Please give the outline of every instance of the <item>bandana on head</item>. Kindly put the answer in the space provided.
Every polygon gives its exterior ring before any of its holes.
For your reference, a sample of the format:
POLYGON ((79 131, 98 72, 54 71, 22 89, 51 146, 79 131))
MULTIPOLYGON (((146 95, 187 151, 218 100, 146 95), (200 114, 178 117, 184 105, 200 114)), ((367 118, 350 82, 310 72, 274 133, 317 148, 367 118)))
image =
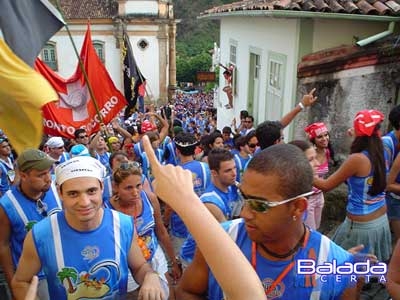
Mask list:
POLYGON ((376 126, 378 124, 384 120, 384 116, 380 111, 376 110, 362 110, 356 114, 353 124, 356 136, 372 136, 376 126))
POLYGON ((141 132, 144 133, 155 130, 156 129, 158 128, 152 123, 148 120, 144 120, 141 125, 141 132))
POLYGON ((328 132, 328 130, 326 126, 323 122, 318 122, 311 124, 304 129, 306 133, 307 133, 310 140, 316 138, 316 137, 321 135, 326 132, 328 132))
POLYGON ((56 182, 59 185, 63 184, 67 180, 75 178, 84 177, 93 177, 98 179, 102 181, 106 174, 106 170, 104 166, 100 162, 100 161, 92 157, 86 156, 77 156, 57 166, 55 170, 56 182))

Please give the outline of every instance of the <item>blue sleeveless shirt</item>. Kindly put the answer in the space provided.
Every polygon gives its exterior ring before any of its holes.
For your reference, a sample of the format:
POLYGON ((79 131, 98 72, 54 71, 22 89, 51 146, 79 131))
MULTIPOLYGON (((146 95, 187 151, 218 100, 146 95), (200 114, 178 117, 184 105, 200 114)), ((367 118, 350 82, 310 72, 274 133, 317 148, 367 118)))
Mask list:
MULTIPOLYGON (((369 195, 368 192, 372 185, 373 179, 373 170, 366 176, 352 176, 347 179, 348 191, 348 198, 346 210, 350 213, 356 215, 364 215, 369 214, 377 210, 386 204, 384 191, 374 196, 369 195)), ((369 158, 367 151, 361 152, 369 158)))
MULTIPOLYGON (((37 207, 37 203, 25 197, 21 192, 18 187, 14 186, 0 199, 0 205, 5 212, 10 222, 11 228, 10 240, 11 246, 11 253, 14 266, 17 267, 22 251, 23 243, 27 233, 40 221, 46 218, 45 214, 37 207)), ((61 211, 62 206, 55 186, 54 183, 41 200, 44 206, 45 211, 48 216, 61 211)), ((39 277, 43 277, 41 273, 39 273, 39 277)))
MULTIPOLYGON (((290 300, 327 299, 340 299, 344 290, 351 285, 349 276, 342 275, 339 281, 335 276, 327 275, 322 278, 318 274, 310 275, 306 275, 298 274, 297 264, 297 260, 302 259, 311 259, 315 261, 317 265, 327 262, 332 262, 336 260, 337 265, 341 265, 347 262, 354 262, 353 256, 330 240, 316 231, 311 230, 307 244, 296 253, 294 259, 295 265, 268 296, 268 299, 290 300)), ((256 257, 256 271, 266 291, 284 269, 289 265, 290 261, 272 261, 267 259, 260 255, 257 250, 256 257)), ((236 243, 249 261, 252 262, 252 242, 248 236, 242 219, 238 219, 221 224, 236 243)), ((219 300, 223 299, 223 292, 217 282, 211 271, 209 271, 208 290, 208 300, 219 300)))
MULTIPOLYGON (((191 171, 195 193, 200 197, 204 192, 211 182, 211 174, 209 169, 208 164, 194 160, 180 165, 182 168, 191 171)), ((186 226, 178 215, 174 211, 171 215, 170 225, 171 235, 182 238, 186 238, 188 234, 188 230, 187 230, 186 226)))
POLYGON ((93 230, 85 232, 74 230, 66 221, 64 211, 52 216, 37 224, 32 231, 34 243, 47 279, 50 298, 59 300, 68 299, 121 299, 127 292, 128 264, 128 257, 134 232, 133 218, 113 210, 104 209, 104 214, 100 226, 93 230))

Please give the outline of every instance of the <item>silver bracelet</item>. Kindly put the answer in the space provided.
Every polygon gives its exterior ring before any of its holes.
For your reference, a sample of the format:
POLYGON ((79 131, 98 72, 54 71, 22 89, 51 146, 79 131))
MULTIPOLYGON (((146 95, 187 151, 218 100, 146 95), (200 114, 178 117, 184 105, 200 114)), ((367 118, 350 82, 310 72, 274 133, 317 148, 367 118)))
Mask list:
POLYGON ((304 110, 305 108, 304 104, 301 102, 299 102, 298 105, 300 106, 301 110, 304 110))

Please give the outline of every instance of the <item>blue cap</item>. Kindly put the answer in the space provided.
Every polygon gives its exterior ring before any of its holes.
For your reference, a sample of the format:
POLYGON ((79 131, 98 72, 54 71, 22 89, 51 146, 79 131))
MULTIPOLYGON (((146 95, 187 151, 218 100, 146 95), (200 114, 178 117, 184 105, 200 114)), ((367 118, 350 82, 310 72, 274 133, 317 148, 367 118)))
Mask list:
POLYGON ((70 153, 72 157, 79 156, 90 156, 89 150, 85 146, 81 144, 76 144, 78 145, 75 145, 71 148, 70 153))

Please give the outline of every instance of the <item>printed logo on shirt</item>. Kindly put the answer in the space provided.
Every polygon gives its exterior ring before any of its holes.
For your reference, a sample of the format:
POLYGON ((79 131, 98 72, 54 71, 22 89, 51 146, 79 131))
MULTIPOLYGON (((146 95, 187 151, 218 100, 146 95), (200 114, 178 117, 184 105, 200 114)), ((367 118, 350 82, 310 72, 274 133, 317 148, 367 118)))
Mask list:
POLYGON ((81 252, 81 253, 84 258, 84 260, 88 260, 90 262, 94 259, 98 257, 100 252, 98 247, 96 246, 86 246, 81 252))
MULTIPOLYGON (((285 284, 282 282, 280 282, 272 291, 268 293, 267 298, 268 300, 272 300, 281 298, 284 294, 285 290, 285 284)), ((270 278, 265 278, 262 282, 263 288, 264 286, 265 291, 267 291, 274 281, 274 279, 270 278)))

